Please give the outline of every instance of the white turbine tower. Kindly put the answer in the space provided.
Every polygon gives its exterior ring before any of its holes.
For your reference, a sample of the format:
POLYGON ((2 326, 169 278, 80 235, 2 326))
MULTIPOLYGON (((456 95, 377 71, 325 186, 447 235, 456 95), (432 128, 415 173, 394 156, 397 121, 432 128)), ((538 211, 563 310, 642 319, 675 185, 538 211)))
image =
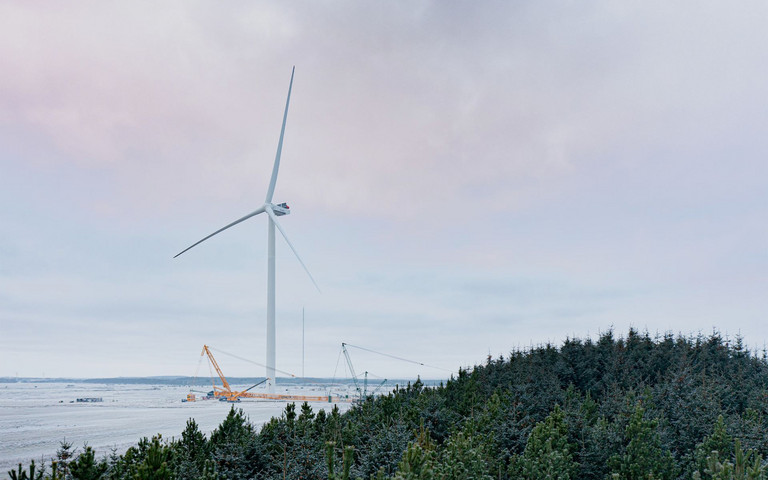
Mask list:
POLYGON ((216 231, 178 253, 175 258, 208 239, 227 229, 261 213, 266 213, 268 217, 268 265, 267 288, 267 317, 266 340, 266 377, 270 379, 268 383, 268 388, 273 391, 274 387, 276 361, 275 306, 275 226, 276 226, 317 289, 320 290, 311 274, 303 262, 278 221, 276 217, 290 214, 290 209, 286 203, 274 204, 272 200, 278 174, 291 91, 295 66, 292 71, 276 156, 268 189, 264 204, 254 211, 216 231))

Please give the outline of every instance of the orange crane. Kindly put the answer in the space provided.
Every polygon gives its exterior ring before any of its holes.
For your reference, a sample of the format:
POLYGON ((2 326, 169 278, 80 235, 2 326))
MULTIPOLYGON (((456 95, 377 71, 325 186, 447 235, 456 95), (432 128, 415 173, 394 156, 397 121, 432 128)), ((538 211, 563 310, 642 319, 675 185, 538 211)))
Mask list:
POLYGON ((214 394, 215 397, 222 397, 226 398, 231 397, 233 393, 229 384, 210 350, 208 346, 204 345, 200 356, 206 355, 216 371, 222 383, 222 387, 218 387, 212 379, 214 394))
POLYGON ((349 400, 334 396, 307 396, 248 392, 253 388, 267 381, 266 379, 242 391, 233 391, 212 353, 209 346, 204 345, 200 356, 206 355, 213 366, 222 383, 221 387, 217 386, 212 378, 214 397, 218 398, 223 401, 234 402, 238 402, 242 398, 249 398, 273 400, 301 401, 320 402, 344 402, 349 400))

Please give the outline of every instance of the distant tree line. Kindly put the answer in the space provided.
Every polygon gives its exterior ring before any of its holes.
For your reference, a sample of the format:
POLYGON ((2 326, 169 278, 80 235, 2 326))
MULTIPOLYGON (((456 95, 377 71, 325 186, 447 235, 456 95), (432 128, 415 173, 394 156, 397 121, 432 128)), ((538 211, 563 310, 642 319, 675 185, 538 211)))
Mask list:
POLYGON ((617 338, 609 331, 595 340, 568 339, 559 348, 550 344, 511 353, 508 358, 488 358, 486 363, 464 371, 440 386, 427 388, 418 380, 381 397, 369 397, 343 414, 337 409, 313 411, 310 405, 288 405, 282 415, 255 429, 241 410, 234 408, 210 436, 205 436, 191 418, 178 439, 144 438, 125 452, 97 459, 89 446, 74 456, 71 445, 63 444, 54 461, 41 470, 33 463, 8 473, 11 479, 367 479, 388 480, 425 479, 513 479, 688 480, 768 479, 768 361, 749 352, 740 338, 730 341, 715 333, 709 336, 683 337, 669 334, 655 337, 631 329, 626 337, 617 338))

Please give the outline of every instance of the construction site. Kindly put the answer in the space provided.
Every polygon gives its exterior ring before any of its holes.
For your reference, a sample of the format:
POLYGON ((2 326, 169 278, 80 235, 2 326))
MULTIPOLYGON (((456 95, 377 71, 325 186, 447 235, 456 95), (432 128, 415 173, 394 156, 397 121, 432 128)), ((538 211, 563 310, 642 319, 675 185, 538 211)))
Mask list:
MULTIPOLYGON (((177 258, 200 244, 233 227, 255 217, 265 219, 267 223, 267 265, 266 300, 265 364, 260 364, 232 355, 232 356, 264 367, 266 371, 263 379, 241 390, 233 389, 208 346, 204 344, 200 359, 206 357, 210 368, 212 389, 205 393, 204 399, 215 399, 228 402, 238 402, 245 399, 280 401, 340 403, 363 399, 370 395, 376 395, 388 380, 377 380, 372 391, 368 392, 368 382, 369 372, 365 371, 360 379, 355 372, 347 347, 353 347, 373 353, 424 366, 424 364, 365 348, 342 343, 339 358, 344 355, 349 376, 354 387, 354 392, 350 395, 347 387, 334 391, 330 388, 322 395, 302 395, 276 392, 277 373, 294 377, 291 373, 278 370, 276 364, 276 232, 280 233, 287 245, 317 291, 321 293, 320 287, 299 255, 280 223, 293 211, 286 201, 277 203, 274 197, 279 171, 289 108, 296 67, 292 67, 282 120, 282 124, 271 174, 263 203, 254 205, 255 210, 224 226, 206 236, 177 253, 173 258, 177 258), (264 392, 253 391, 256 387, 264 384, 264 392)), ((191 390, 184 401, 193 402, 198 401, 197 391, 191 390)), ((302 357, 303 353, 303 309, 302 311, 302 357)))
MULTIPOLYGON (((274 387, 275 378, 266 377, 241 390, 234 388, 228 380, 213 353, 213 347, 204 345, 200 354, 197 368, 188 393, 182 402, 191 402, 215 400, 233 403, 246 399, 269 401, 324 403, 349 403, 380 394, 388 380, 374 376, 365 370, 360 376, 356 372, 347 346, 413 363, 424 364, 363 348, 342 343, 332 381, 325 388, 323 395, 307 395, 283 393, 277 393, 273 391, 257 391, 257 387, 269 385, 270 381, 274 387), (203 360, 207 362, 210 380, 210 391, 195 390, 203 360), (343 375, 336 383, 336 376, 342 355, 344 356, 343 375)), ((260 366, 259 363, 216 349, 216 351, 237 359, 260 366)), ((296 378, 295 374, 274 369, 289 378, 296 378)))

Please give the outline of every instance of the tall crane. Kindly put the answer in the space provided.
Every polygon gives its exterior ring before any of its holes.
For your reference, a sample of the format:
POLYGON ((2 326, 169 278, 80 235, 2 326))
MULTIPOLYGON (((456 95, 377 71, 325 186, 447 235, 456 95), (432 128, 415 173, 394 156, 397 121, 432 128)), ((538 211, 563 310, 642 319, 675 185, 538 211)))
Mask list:
MULTIPOLYGON (((215 381, 212 376, 213 390, 213 396, 223 401, 234 402, 238 402, 242 398, 246 398, 270 400, 304 401, 315 402, 341 402, 345 400, 337 396, 324 395, 320 396, 304 395, 296 395, 269 393, 254 393, 249 391, 255 387, 273 379, 267 378, 241 391, 234 391, 231 387, 214 357, 210 346, 204 345, 200 356, 207 355, 210 365, 212 365, 221 381, 222 387, 215 385, 215 381)), ((293 377, 294 375, 280 370, 275 370, 293 377)), ((187 401, 194 401, 191 395, 187 397, 187 401)), ((219 350, 216 350, 222 353, 226 353, 219 350)))
POLYGON ((213 366, 217 373, 222 383, 222 387, 219 387, 213 384, 214 394, 216 396, 230 397, 233 393, 227 380, 220 368, 209 348, 207 345, 204 345, 200 356, 207 355, 210 362, 213 366))
MULTIPOLYGON (((346 347, 346 343, 342 342, 342 350, 344 354, 355 388, 358 393, 361 400, 366 398, 368 395, 367 391, 368 383, 368 371, 364 372, 363 386, 361 390, 357 374, 356 374, 348 351, 346 347)), ((387 381, 385 378, 376 388, 372 393, 373 396, 387 381)))
MULTIPOLYGON (((358 379, 356 374, 348 351, 346 347, 346 343, 342 342, 341 347, 342 345, 342 350, 344 355, 356 390, 361 397, 365 397, 359 386, 358 379)), ((366 379, 367 377, 367 371, 366 373, 366 379)))

